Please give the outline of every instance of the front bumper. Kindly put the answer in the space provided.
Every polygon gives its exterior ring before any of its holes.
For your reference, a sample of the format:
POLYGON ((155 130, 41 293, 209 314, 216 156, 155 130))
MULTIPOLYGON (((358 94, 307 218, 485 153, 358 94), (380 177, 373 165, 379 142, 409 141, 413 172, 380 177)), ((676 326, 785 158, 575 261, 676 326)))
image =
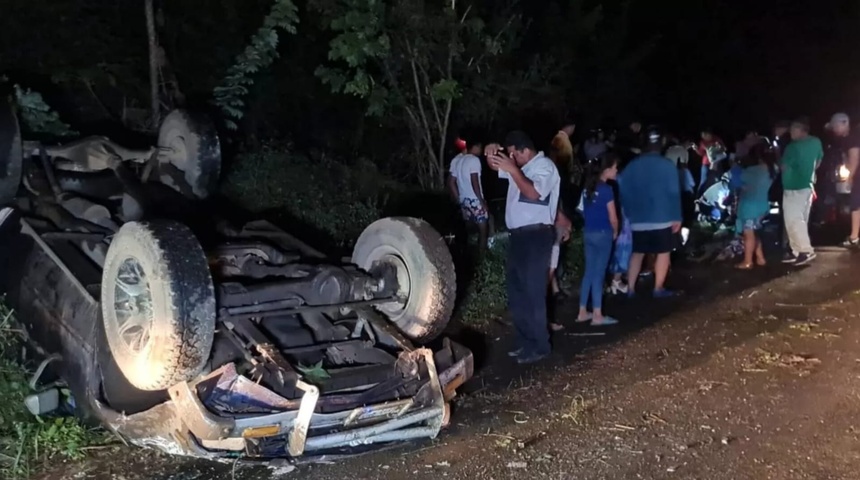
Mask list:
MULTIPOLYGON (((124 415, 101 404, 97 405, 98 414, 109 427, 133 444, 160 449, 168 453, 213 459, 243 457, 260 459, 311 457, 329 454, 348 454, 365 446, 435 437, 448 422, 451 402, 456 389, 473 375, 473 357, 469 350, 446 339, 441 350, 436 352, 423 348, 399 354, 423 364, 422 384, 415 395, 390 401, 322 413, 320 391, 312 385, 300 384, 304 394, 301 399, 288 400, 238 374, 233 364, 227 364, 199 380, 178 384, 169 390, 170 400, 141 413, 124 415)), ((338 395, 324 396, 327 405, 337 405, 338 395)))

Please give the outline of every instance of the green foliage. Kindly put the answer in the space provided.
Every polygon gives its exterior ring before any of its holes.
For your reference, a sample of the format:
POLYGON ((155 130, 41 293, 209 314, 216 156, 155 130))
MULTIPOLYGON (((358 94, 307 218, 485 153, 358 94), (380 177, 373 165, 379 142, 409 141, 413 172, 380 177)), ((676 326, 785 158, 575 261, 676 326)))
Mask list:
POLYGON ((318 363, 309 366, 299 365, 297 368, 307 382, 316 385, 321 385, 327 379, 332 377, 324 367, 321 359, 318 363))
POLYGON ((341 247, 349 246, 355 241, 366 226, 381 217, 386 193, 396 187, 395 183, 385 180, 372 163, 363 161, 351 167, 324 157, 315 162, 304 156, 293 154, 287 146, 267 145, 257 152, 241 154, 237 160, 235 169, 226 176, 223 192, 246 209, 256 212, 266 212, 300 222, 334 240, 341 247))
POLYGON ((277 48, 279 41, 278 28, 294 35, 299 20, 296 7, 292 0, 275 0, 271 10, 264 20, 263 24, 252 37, 250 42, 238 56, 219 86, 214 89, 214 102, 224 113, 227 127, 234 130, 238 128, 237 123, 244 115, 245 102, 244 98, 248 93, 248 87, 254 83, 252 76, 272 64, 278 56, 277 48))
POLYGON ((39 93, 28 89, 24 89, 15 83, 14 88, 15 100, 18 107, 19 116, 22 123, 22 127, 26 132, 37 135, 45 135, 59 138, 72 136, 78 134, 71 127, 60 119, 59 114, 50 108, 39 93))
POLYGON ((367 115, 379 118, 389 114, 395 118, 396 128, 408 127, 412 139, 415 176, 422 186, 436 190, 443 186, 449 130, 456 102, 472 92, 472 81, 479 80, 485 84, 490 76, 479 73, 491 60, 505 51, 504 35, 490 33, 487 22, 476 14, 469 5, 459 9, 456 3, 410 0, 323 0, 314 5, 334 36, 329 45, 329 64, 317 67, 316 75, 335 92, 359 97, 367 103, 367 115))
POLYGON ((55 457, 70 459, 80 459, 83 455, 83 448, 93 441, 95 437, 74 418, 61 417, 46 419, 32 416, 24 406, 24 398, 31 393, 28 382, 28 373, 24 367, 15 361, 20 347, 14 317, 9 309, 0 302, 0 477, 12 480, 29 478, 40 463, 55 457))

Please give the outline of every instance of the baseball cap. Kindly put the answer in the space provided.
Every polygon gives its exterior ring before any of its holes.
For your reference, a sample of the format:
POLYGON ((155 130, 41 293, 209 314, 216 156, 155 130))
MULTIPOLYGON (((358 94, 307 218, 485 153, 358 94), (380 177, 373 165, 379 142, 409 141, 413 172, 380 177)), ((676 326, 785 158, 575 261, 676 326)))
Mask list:
POLYGON ((830 121, 830 125, 845 124, 849 124, 850 120, 848 115, 844 113, 837 113, 832 116, 830 121))

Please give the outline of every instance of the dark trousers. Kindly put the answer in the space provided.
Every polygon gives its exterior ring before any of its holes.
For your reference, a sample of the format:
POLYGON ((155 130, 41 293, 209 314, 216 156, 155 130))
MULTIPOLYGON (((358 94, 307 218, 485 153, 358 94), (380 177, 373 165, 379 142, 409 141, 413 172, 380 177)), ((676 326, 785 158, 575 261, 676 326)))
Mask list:
POLYGON ((524 355, 549 353, 550 349, 546 300, 550 259, 556 233, 553 226, 540 226, 527 227, 511 230, 506 269, 508 305, 516 332, 516 348, 522 348, 524 355))

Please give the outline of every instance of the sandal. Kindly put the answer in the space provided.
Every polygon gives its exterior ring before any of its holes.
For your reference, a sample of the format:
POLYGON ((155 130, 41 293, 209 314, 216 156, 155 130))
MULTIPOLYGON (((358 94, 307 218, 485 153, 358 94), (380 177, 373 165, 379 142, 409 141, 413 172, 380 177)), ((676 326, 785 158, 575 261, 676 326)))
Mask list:
POLYGON ((757 266, 762 267, 766 266, 767 264, 768 263, 764 260, 758 261, 757 259, 756 264, 757 266))
POLYGON ((750 270, 754 267, 752 263, 738 263, 740 264, 736 264, 734 268, 740 270, 750 270))
POLYGON ((592 320, 591 325, 592 326, 607 326, 616 325, 619 321, 609 316, 605 316, 600 320, 592 320))

